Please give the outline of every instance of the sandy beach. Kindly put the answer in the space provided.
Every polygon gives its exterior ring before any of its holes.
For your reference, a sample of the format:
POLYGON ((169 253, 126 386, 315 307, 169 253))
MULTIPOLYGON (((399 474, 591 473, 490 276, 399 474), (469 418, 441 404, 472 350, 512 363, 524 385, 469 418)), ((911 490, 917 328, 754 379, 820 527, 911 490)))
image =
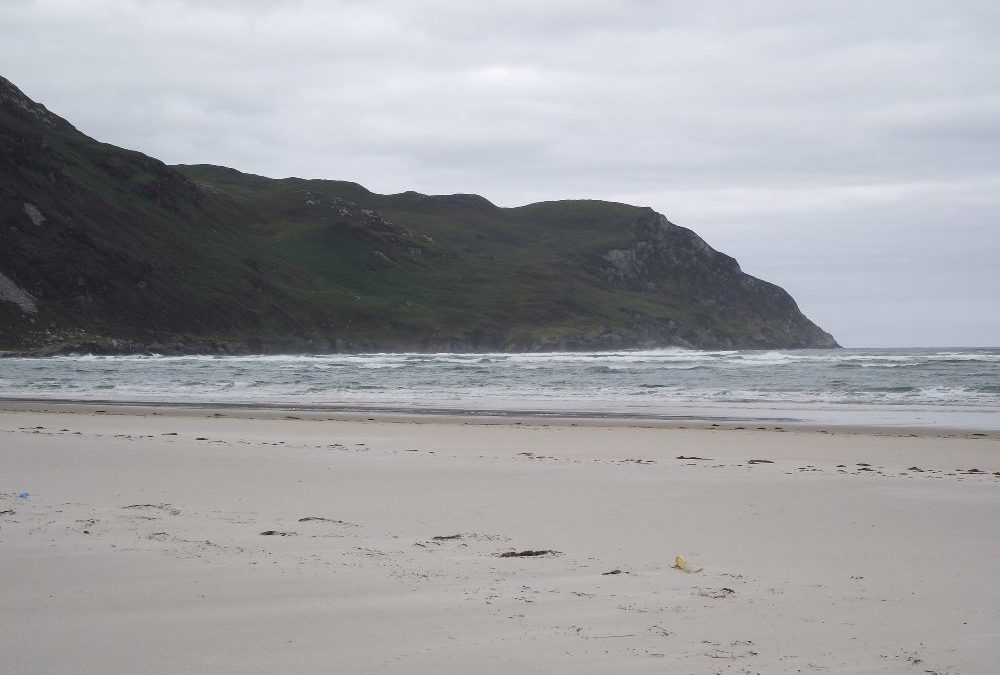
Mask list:
POLYGON ((533 673, 895 673, 971 674, 995 672, 1000 655, 1000 438, 959 432, 768 427, 763 429, 623 421, 363 415, 324 416, 321 412, 213 410, 15 403, 0 403, 0 668, 6 673, 533 673), (688 573, 674 567, 679 554, 701 572, 688 573))

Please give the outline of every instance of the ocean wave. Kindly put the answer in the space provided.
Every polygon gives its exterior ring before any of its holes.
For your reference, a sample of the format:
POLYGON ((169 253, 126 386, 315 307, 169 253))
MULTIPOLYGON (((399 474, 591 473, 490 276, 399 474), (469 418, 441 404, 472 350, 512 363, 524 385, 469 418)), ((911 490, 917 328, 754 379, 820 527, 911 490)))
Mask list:
POLYGON ((1000 350, 757 350, 753 351, 669 349, 529 354, 485 353, 399 353, 270 356, 65 356, 46 359, 4 358, 0 395, 130 400, 137 399, 212 402, 333 403, 364 400, 384 403, 412 401, 428 405, 450 401, 501 399, 571 408, 595 403, 628 410, 631 406, 668 406, 677 403, 783 405, 787 404, 860 405, 1000 406, 1000 350))

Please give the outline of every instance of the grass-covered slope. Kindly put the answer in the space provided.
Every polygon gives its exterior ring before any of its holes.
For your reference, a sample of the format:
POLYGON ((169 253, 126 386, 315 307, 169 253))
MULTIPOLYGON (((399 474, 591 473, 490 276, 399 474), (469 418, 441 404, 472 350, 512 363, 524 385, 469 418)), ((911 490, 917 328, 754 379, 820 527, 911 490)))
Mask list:
POLYGON ((835 346, 833 339, 805 318, 782 289, 743 274, 734 261, 649 209, 598 201, 549 202, 505 210, 476 195, 425 196, 414 192, 379 196, 352 182, 263 178, 216 166, 167 166, 154 159, 91 140, 0 78, 0 226, 0 349, 77 348, 114 351, 312 351, 392 349, 574 349, 676 345, 706 347, 792 347, 835 346))

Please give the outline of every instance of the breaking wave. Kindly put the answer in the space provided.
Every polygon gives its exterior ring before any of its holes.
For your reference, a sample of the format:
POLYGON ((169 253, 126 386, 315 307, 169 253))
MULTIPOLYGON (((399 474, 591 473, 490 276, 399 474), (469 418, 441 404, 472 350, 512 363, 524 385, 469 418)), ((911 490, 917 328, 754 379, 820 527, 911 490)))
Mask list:
POLYGON ((751 351, 662 349, 645 351, 611 351, 587 353, 399 353, 239 356, 101 356, 87 355, 0 359, 0 396, 22 398, 304 405, 356 405, 476 406, 657 411, 680 405, 712 405, 749 404, 769 406, 809 405, 833 408, 850 406, 1000 409, 1000 349, 880 350, 771 350, 751 351))

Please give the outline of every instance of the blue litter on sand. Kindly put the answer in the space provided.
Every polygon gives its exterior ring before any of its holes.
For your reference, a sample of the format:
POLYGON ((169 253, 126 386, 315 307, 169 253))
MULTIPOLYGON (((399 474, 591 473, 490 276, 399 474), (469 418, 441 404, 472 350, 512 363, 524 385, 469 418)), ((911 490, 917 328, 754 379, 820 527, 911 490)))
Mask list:
POLYGON ((18 494, 17 493, 17 497, 21 499, 26 499, 30 497, 30 493, 26 492, 22 492, 18 494))

